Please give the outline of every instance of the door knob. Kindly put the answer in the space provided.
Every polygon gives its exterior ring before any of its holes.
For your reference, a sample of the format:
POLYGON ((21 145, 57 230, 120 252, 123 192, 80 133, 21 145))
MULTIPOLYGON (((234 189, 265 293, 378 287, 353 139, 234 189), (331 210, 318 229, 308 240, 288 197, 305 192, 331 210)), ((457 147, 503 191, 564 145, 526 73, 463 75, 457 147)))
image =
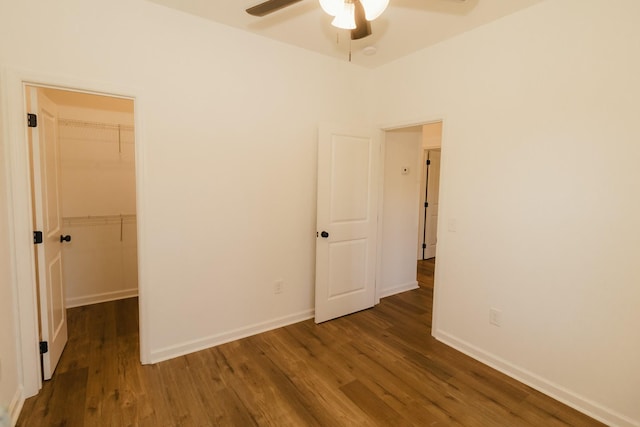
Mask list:
POLYGON ((327 238, 329 237, 329 233, 325 231, 322 231, 321 233, 321 237, 323 238, 327 238))
POLYGON ((70 242, 71 240, 71 236, 69 235, 60 235, 60 242, 70 242))

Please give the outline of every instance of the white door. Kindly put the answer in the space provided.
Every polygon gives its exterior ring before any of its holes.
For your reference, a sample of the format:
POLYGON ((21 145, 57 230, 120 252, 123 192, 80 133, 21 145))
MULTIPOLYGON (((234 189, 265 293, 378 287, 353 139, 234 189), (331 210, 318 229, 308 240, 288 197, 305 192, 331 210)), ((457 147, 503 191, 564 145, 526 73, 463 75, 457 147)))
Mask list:
POLYGON ((429 163, 427 170, 427 191, 426 196, 427 200, 426 217, 426 227, 425 240, 426 246, 424 259, 432 258, 436 256, 437 232, 439 189, 440 165, 440 159, 441 155, 440 150, 430 150, 428 155, 429 163))
POLYGON ((48 343, 48 351, 43 354, 43 376, 46 381, 51 378, 67 341, 67 330, 62 262, 62 222, 60 198, 60 172, 59 149, 57 129, 57 110, 55 105, 36 88, 27 87, 30 112, 37 113, 37 127, 29 128, 32 153, 32 170, 34 213, 34 230, 41 231, 43 242, 36 245, 37 278, 40 304, 41 340, 48 343))
POLYGON ((317 218, 315 321, 319 323, 374 306, 375 299, 378 175, 377 168, 379 156, 379 134, 371 130, 333 127, 320 127, 318 146, 318 183, 317 218))
POLYGON ((424 150, 421 166, 420 191, 419 218, 417 256, 417 260, 421 260, 425 259, 426 241, 426 226, 425 228, 427 211, 426 205, 427 179, 428 168, 427 163, 429 156, 429 150, 424 150))

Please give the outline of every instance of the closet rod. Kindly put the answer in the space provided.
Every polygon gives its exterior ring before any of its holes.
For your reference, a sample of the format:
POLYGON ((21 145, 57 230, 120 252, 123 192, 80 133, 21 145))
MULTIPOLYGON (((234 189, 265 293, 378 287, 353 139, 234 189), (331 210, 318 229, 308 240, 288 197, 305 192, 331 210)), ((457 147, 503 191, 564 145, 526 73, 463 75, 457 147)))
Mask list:
POLYGON ((59 125, 67 126, 84 127, 98 128, 102 129, 117 130, 126 130, 133 131, 135 126, 129 125, 116 124, 99 122, 83 121, 71 119, 59 119, 58 122, 59 125))
POLYGON ((136 218, 136 214, 117 214, 113 215, 93 215, 83 216, 67 217, 63 217, 63 221, 84 220, 102 220, 119 219, 117 220, 124 219, 132 219, 136 218))

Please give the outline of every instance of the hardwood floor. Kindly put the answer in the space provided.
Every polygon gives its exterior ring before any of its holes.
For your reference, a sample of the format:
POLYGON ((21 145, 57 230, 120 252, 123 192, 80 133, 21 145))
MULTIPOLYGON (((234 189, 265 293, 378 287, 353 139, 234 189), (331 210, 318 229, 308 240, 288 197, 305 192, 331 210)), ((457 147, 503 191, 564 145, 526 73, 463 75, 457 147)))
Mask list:
POLYGON ((425 287, 433 290, 435 267, 435 258, 424 260, 419 260, 417 264, 417 279, 421 287, 425 287))
POLYGON ((419 289, 386 298, 374 308, 319 325, 310 320, 150 366, 140 366, 138 350, 137 299, 131 299, 71 309, 68 313, 70 340, 52 380, 46 383, 38 396, 27 399, 17 426, 253 426, 597 426, 602 424, 438 342, 430 336, 433 277, 433 260, 420 262, 418 268, 419 289))

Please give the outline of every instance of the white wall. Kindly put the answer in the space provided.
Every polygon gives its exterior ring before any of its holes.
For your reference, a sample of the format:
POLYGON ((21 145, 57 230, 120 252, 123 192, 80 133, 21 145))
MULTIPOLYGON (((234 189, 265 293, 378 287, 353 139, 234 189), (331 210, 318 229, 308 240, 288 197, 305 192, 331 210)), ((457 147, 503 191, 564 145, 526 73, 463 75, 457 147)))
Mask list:
MULTIPOLYGON (((94 83, 101 88, 112 86, 136 98, 136 115, 140 121, 139 158, 141 191, 138 195, 139 249, 143 295, 143 326, 147 339, 141 349, 156 361, 312 315, 315 249, 316 152, 317 122, 367 123, 370 113, 361 101, 370 92, 368 73, 354 65, 252 35, 139 0, 64 0, 56 3, 0 0, 0 68, 13 73, 27 72, 91 89, 94 83), (283 279, 286 292, 274 295, 273 281, 283 279)), ((4 117, 23 107, 11 104, 4 117)))
POLYGON ((65 290, 65 303, 68 308, 133 297, 138 296, 137 275, 136 226, 135 217, 125 216, 122 220, 115 218, 79 220, 64 220, 64 233, 72 236, 71 242, 63 246, 65 290))
POLYGON ((441 213, 436 274, 434 336, 614 425, 640 425, 640 309, 640 270, 638 260, 640 237, 640 199, 638 195, 640 147, 639 106, 640 76, 640 3, 635 0, 551 0, 376 70, 374 82, 379 89, 375 117, 378 123, 401 123, 409 118, 443 116, 445 126, 442 146, 441 213), (501 328, 488 323, 490 307, 503 311, 501 328))
MULTIPOLYGON (((9 239, 4 238, 0 240, 0 364, 0 420, 3 409, 16 416, 19 409, 19 402, 21 395, 18 358, 18 348, 16 344, 16 323, 14 315, 14 304, 13 279, 11 273, 12 257, 9 246, 9 239)), ((8 200, 6 190, 5 157, 3 156, 0 162, 1 171, 0 176, 0 236, 9 236, 11 231, 8 227, 8 200)), ((5 148, 0 140, 0 152, 5 148)))
POLYGON ((135 155, 132 105, 131 113, 115 113, 84 108, 71 108, 63 106, 59 108, 59 128, 61 171, 62 212, 63 218, 93 216, 119 215, 121 214, 132 215, 136 214, 135 175, 135 155), (83 125, 78 122, 99 123, 106 126, 83 125), (123 127, 118 131, 118 124, 123 127))
POLYGON ((417 287, 415 251, 418 239, 418 214, 421 156, 421 144, 422 134, 419 127, 385 132, 382 232, 381 237, 381 256, 380 277, 376 284, 378 295, 384 297, 417 287), (402 174, 404 168, 408 168, 408 173, 402 174))

